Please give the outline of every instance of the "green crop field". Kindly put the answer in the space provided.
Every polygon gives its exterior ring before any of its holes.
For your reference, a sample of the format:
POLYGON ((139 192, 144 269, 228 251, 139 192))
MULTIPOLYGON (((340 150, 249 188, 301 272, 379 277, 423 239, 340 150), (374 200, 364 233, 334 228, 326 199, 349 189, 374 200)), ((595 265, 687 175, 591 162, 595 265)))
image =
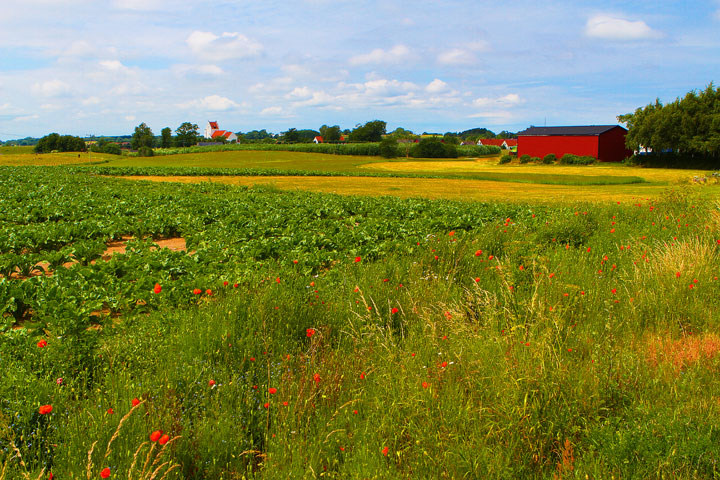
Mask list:
POLYGON ((70 478, 185 479, 300 478, 716 478, 720 447, 720 299, 720 205, 710 172, 637 169, 618 165, 568 166, 497 165, 497 161, 412 161, 299 153, 236 151, 140 158, 90 154, 0 155, 0 221, 0 480, 70 478), (702 186, 689 181, 695 174, 711 178, 702 186))

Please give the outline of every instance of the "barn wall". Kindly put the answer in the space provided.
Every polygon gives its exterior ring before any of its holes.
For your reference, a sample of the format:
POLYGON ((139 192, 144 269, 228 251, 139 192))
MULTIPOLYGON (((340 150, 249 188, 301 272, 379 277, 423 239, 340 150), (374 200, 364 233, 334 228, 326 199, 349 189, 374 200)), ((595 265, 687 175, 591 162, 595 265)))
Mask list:
POLYGON ((632 155, 632 151, 626 148, 625 143, 625 139, 627 131, 622 128, 615 128, 604 133, 599 136, 599 160, 605 162, 619 162, 632 155))
POLYGON ((598 158, 598 136, 528 136, 522 135, 518 137, 518 157, 526 154, 541 158, 550 153, 553 153, 560 159, 564 154, 569 153, 582 156, 590 156, 598 158))

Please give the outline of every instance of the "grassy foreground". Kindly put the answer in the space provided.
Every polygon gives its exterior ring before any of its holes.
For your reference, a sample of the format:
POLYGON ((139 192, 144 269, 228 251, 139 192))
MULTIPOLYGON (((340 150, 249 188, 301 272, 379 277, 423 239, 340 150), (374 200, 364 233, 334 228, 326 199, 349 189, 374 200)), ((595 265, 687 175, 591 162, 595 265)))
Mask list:
MULTIPOLYGON (((69 309, 3 330, 0 346, 0 478, 92 478, 209 478, 653 478, 716 478, 720 446, 718 278, 720 274, 720 212, 715 204, 698 203, 693 191, 678 190, 661 201, 547 206, 404 201, 241 190, 219 185, 138 184, 137 193, 114 180, 60 177, 50 204, 27 192, 27 201, 40 202, 16 226, 4 217, 3 231, 38 232, 53 216, 58 232, 63 222, 118 206, 135 220, 123 224, 123 215, 98 217, 91 231, 143 224, 141 232, 153 235, 168 228, 191 239, 192 254, 164 253, 142 243, 108 263, 82 263, 55 275, 81 287, 87 300, 143 284, 145 291, 116 315, 94 317, 88 328, 67 329, 69 309), (284 229, 282 219, 299 210, 311 236, 298 227, 284 229), (101 275, 110 270, 121 282, 109 284, 101 275), (318 250, 326 252, 322 263, 309 264, 318 250), (163 208, 173 214, 150 221, 163 208), (230 214, 245 204, 241 215, 230 214)), ((52 276, 34 283, 52 290, 52 276)), ((27 175, 23 170, 17 183, 33 186, 27 175)), ((4 195, 22 198, 16 189, 4 188, 4 195)))

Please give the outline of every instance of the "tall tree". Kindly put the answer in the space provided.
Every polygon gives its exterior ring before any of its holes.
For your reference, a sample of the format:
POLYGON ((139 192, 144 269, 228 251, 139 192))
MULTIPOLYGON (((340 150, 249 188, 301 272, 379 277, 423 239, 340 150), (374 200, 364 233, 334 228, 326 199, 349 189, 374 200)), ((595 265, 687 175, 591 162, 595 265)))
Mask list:
POLYGON ((330 126, 326 125, 322 125, 319 130, 319 134, 323 137, 323 142, 328 143, 339 142, 341 137, 341 130, 338 125, 330 126))
POLYGON ((300 140, 300 136, 296 128, 291 128, 285 132, 283 132, 282 137, 283 137, 283 141, 287 143, 295 143, 299 141, 300 140))
POLYGON ((139 150, 142 146, 150 148, 154 147, 155 139, 152 130, 143 122, 135 128, 134 134, 132 136, 131 143, 131 147, 135 150, 139 150))
POLYGON ((181 147, 186 147, 195 145, 197 143, 199 134, 198 133, 199 128, 197 124, 193 124, 189 122, 184 122, 175 130, 176 136, 176 144, 181 147))
POLYGON ((161 135, 160 144, 161 148, 168 148, 172 146, 172 131, 170 127, 166 127, 161 130, 161 135))
POLYGON ((382 136, 386 134, 386 121, 374 120, 368 122, 363 125, 359 125, 351 132, 350 137, 351 140, 357 142, 378 142, 382 140, 382 136))

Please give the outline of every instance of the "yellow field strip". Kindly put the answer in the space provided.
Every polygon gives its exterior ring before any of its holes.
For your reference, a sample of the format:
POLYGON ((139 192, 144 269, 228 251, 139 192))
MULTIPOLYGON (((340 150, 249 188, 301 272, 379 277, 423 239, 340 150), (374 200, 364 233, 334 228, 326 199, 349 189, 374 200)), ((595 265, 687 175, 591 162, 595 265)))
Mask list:
MULTIPOLYGON (((577 186, 530 184, 458 179, 392 178, 362 177, 331 177, 249 176, 130 176, 121 178, 132 180, 146 180, 158 182, 197 183, 207 182, 245 186, 263 185, 287 191, 299 190, 362 196, 393 196, 405 198, 451 199, 456 200, 549 203, 588 201, 593 202, 628 202, 637 199, 658 199, 669 187, 659 186, 621 185, 603 186, 577 186)), ((713 188, 711 194, 716 195, 717 189, 713 188)))

